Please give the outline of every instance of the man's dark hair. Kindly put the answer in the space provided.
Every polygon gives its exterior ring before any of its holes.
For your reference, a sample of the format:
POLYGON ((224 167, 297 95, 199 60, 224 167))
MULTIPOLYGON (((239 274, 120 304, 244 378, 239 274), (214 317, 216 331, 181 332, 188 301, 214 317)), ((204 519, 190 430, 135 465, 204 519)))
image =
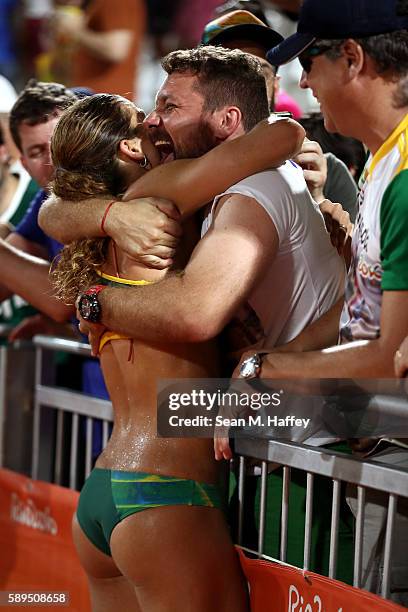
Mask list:
MULTIPOLYGON (((400 30, 394 32, 376 35, 355 39, 365 52, 373 61, 378 74, 393 81, 399 81, 399 85, 395 97, 395 103, 397 107, 403 107, 408 105, 408 30, 400 30)), ((330 49, 325 53, 328 57, 334 60, 341 56, 341 48, 345 40, 319 40, 317 45, 330 46, 330 49)))
POLYGON ((39 82, 34 79, 30 79, 25 87, 20 94, 12 108, 10 113, 9 120, 10 129, 14 142, 21 151, 22 145, 19 132, 19 127, 23 122, 31 126, 46 122, 60 111, 64 110, 77 100, 76 95, 62 85, 57 83, 51 83, 39 82))
POLYGON ((163 68, 170 75, 175 72, 192 74, 198 78, 197 89, 204 99, 203 111, 208 112, 213 112, 229 105, 234 105, 241 109, 244 129, 249 130, 269 114, 265 81, 260 63, 254 56, 236 49, 232 50, 213 46, 201 46, 194 49, 174 51, 167 55, 162 61, 163 68))

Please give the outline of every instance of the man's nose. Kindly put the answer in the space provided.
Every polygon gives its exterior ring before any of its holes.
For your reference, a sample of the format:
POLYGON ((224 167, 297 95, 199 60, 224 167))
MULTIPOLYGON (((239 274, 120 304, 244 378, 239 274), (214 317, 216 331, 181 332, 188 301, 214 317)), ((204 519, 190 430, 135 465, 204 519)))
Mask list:
POLYGON ((161 119, 158 113, 154 110, 152 112, 147 115, 143 123, 145 127, 149 128, 152 127, 157 127, 160 125, 161 119))
POLYGON ((301 76, 300 78, 299 85, 302 89, 306 89, 309 87, 308 82, 308 76, 306 71, 304 70, 302 70, 301 76))

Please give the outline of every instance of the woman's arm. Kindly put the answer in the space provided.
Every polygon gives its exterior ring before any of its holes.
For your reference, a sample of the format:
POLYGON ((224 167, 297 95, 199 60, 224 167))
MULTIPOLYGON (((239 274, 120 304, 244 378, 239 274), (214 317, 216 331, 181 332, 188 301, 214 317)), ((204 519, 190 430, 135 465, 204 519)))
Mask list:
POLYGON ((171 199, 177 206, 183 215, 191 214, 235 183, 257 172, 278 166, 299 151, 303 143, 305 132, 299 124, 290 119, 275 121, 273 116, 257 124, 251 131, 244 135, 223 143, 199 158, 178 160, 157 167, 144 175, 131 185, 124 196, 124 201, 150 195, 171 199))

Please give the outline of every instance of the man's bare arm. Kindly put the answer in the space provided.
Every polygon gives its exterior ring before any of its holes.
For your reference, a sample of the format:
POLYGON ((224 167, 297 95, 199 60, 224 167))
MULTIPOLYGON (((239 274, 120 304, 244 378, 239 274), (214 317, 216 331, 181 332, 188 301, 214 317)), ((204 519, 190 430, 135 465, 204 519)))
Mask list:
POLYGON ((266 356, 262 368, 261 376, 265 378, 346 378, 395 377, 393 360, 395 352, 402 341, 408 326, 408 291, 386 291, 383 295, 381 318, 381 337, 374 340, 367 340, 345 344, 317 351, 298 353, 273 353, 266 356))
POLYGON ((32 255, 14 247, 11 243, 0 239, 0 258, 2 269, 1 279, 4 287, 10 292, 5 298, 12 294, 19 295, 36 308, 58 322, 66 321, 73 312, 72 308, 66 306, 60 301, 53 297, 53 289, 49 277, 50 262, 32 255))
POLYGON ((278 236, 274 225, 266 211, 253 199, 242 195, 232 194, 222 199, 212 227, 198 244, 184 272, 180 275, 174 274, 154 285, 132 289, 107 289, 99 294, 102 310, 102 323, 109 328, 126 335, 151 341, 188 342, 202 342, 216 336, 245 300, 275 256, 278 246, 278 236))
MULTIPOLYGON (((34 242, 29 240, 15 232, 9 232, 5 241, 10 245, 26 253, 42 259, 47 259, 47 253, 45 248, 34 242)), ((16 292, 5 285, 3 280, 4 276, 2 273, 1 277, 0 292, 0 303, 12 296, 16 292)), ((3 267, 3 261, 0 251, 0 263, 3 267)), ((21 269, 19 269, 20 273, 21 269)))

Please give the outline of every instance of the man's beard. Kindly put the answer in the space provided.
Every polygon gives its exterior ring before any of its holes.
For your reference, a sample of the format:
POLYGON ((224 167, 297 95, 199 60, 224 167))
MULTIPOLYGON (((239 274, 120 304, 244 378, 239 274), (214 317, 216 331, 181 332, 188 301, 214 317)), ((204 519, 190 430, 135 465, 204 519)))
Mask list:
POLYGON ((219 144, 219 141, 214 134, 212 128, 208 122, 201 118, 198 124, 192 128, 190 133, 184 137, 183 142, 174 145, 175 159, 197 158, 205 154, 219 144))

